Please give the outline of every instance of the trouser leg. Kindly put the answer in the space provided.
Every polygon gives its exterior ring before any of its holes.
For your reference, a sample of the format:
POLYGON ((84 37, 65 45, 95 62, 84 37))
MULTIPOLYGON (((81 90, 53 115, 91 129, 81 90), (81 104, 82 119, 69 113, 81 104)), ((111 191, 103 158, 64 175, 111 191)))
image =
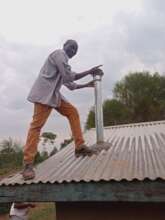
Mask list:
POLYGON ((41 128, 43 127, 48 117, 49 116, 52 109, 50 106, 45 105, 37 103, 35 103, 34 106, 34 112, 32 122, 31 122, 27 137, 26 143, 24 147, 24 163, 33 163, 35 156, 37 152, 37 147, 38 145, 41 128))
POLYGON ((75 147, 77 148, 82 144, 85 142, 83 138, 83 136, 81 128, 79 114, 76 108, 71 104, 63 100, 61 100, 61 104, 60 107, 57 107, 56 110, 61 114, 64 116, 66 116, 69 121, 70 126, 72 133, 73 139, 74 137, 75 147))

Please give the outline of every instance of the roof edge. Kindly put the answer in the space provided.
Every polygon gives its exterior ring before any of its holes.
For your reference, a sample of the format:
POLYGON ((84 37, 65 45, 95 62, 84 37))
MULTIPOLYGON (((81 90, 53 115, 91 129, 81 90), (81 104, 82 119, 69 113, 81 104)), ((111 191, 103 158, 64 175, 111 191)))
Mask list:
MULTIPOLYGON (((129 127, 142 126, 148 126, 146 125, 150 126, 148 125, 152 126, 151 125, 161 124, 165 124, 165 120, 160 120, 162 121, 156 121, 142 122, 134 123, 122 124, 109 126, 105 126, 104 129, 119 128, 129 127)), ((94 130, 97 128, 93 128, 89 129, 90 132, 90 130, 94 130)))
POLYGON ((165 181, 162 180, 152 181, 147 180, 142 182, 138 181, 129 182, 125 181, 118 182, 114 181, 108 182, 103 181, 99 182, 95 182, 83 183, 85 182, 74 183, 48 184, 42 183, 38 184, 9 186, 0 186, 0 201, 1 203, 18 201, 17 202, 31 201, 32 202, 48 202, 52 201, 53 202, 90 201, 104 201, 119 202, 123 201, 132 202, 165 202, 165 189, 164 185, 165 181))

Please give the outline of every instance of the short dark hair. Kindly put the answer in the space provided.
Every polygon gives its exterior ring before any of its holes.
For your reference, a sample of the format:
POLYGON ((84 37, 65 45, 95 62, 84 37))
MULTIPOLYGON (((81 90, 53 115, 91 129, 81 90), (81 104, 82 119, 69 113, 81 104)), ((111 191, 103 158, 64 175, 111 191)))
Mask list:
POLYGON ((67 44, 71 44, 75 46, 76 50, 78 49, 78 43, 74 40, 71 39, 67 40, 64 44, 65 47, 67 44))

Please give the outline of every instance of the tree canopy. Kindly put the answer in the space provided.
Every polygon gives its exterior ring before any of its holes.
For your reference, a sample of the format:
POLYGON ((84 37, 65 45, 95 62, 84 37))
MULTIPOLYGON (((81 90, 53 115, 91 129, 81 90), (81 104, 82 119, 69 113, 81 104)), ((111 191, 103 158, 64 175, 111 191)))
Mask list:
MULTIPOLYGON (((104 126, 126 123, 144 122, 147 121, 161 120, 165 119, 165 76, 160 75, 157 73, 151 74, 147 72, 138 72, 130 73, 122 79, 116 83, 113 89, 113 99, 109 100, 105 100, 103 104, 103 110, 104 126)), ((89 112, 86 123, 86 128, 88 129, 95 126, 95 114, 93 108, 89 112)))
POLYGON ((48 142, 52 144, 54 144, 55 140, 57 137, 57 135, 52 132, 43 132, 41 136, 42 139, 43 137, 43 144, 46 144, 48 142))
POLYGON ((136 73, 131 73, 129 74, 122 80, 117 83, 116 84, 114 88, 114 97, 126 106, 130 111, 130 120, 134 122, 149 121, 156 120, 160 120, 165 118, 165 76, 160 76, 157 72, 152 75, 148 72, 134 72, 136 73))

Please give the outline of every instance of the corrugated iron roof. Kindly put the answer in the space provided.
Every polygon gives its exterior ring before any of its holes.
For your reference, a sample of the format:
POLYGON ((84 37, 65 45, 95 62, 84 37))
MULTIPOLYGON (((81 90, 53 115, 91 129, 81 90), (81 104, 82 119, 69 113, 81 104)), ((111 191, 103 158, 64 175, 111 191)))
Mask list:
MULTIPOLYGON (((58 182, 58 183, 75 181, 78 182, 83 181, 87 182, 92 181, 98 181, 102 180, 107 181, 114 180, 119 181, 124 179, 130 181, 134 179, 141 180, 148 178, 153 181, 158 178, 165 179, 165 121, 157 121, 153 122, 139 123, 105 127, 104 131, 105 141, 111 143, 108 151, 103 149, 98 155, 94 155, 91 157, 82 157, 76 158, 74 155, 74 145, 72 143, 62 150, 36 167, 36 178, 33 180, 24 182, 21 175, 17 174, 10 178, 6 178, 0 182, 0 185, 28 184, 35 183, 33 184, 42 183, 53 183, 58 182)), ((88 145, 94 145, 96 138, 96 133, 95 129, 91 129, 84 134, 85 139, 88 145)))

